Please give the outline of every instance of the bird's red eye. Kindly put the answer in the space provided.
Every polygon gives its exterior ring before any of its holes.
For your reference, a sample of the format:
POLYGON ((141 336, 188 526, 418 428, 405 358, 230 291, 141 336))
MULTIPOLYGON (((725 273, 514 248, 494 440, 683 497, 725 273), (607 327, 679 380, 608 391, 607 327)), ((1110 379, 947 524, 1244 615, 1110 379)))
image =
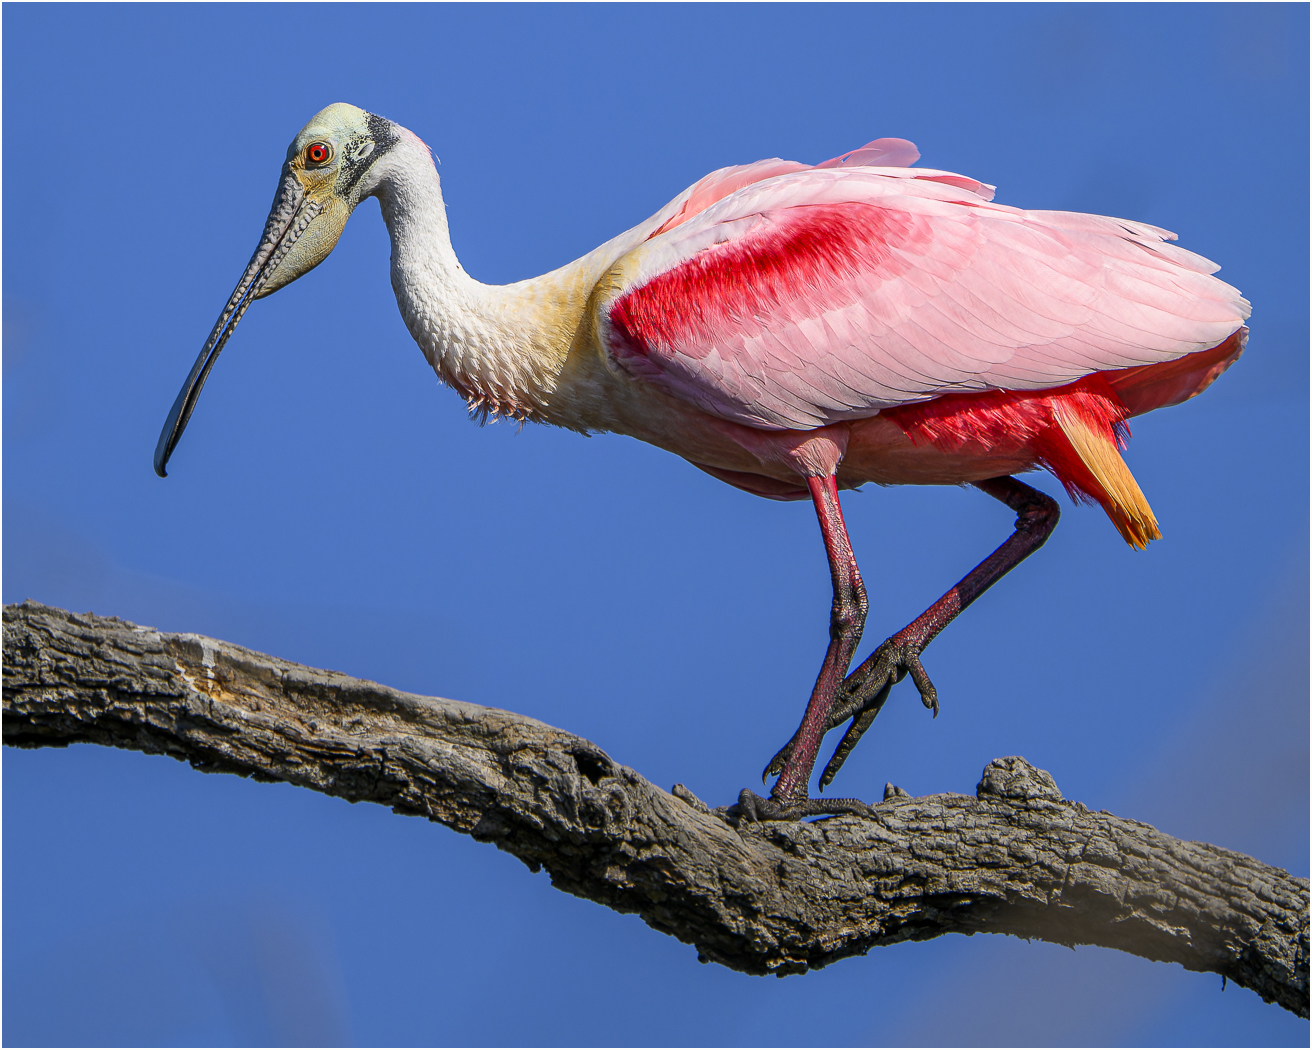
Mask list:
POLYGON ((325 163, 331 157, 331 149, 328 144, 320 142, 316 142, 307 147, 306 152, 306 158, 309 162, 317 164, 325 163))

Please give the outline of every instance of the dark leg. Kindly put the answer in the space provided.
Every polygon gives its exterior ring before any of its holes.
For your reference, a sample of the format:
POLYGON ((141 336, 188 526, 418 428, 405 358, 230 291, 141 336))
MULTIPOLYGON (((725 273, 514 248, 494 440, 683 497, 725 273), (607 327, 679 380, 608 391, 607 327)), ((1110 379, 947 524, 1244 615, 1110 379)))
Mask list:
POLYGON ((804 716, 787 757, 773 772, 782 772, 767 801, 745 792, 740 804, 750 818, 794 817, 823 812, 847 812, 865 805, 851 800, 808 800, 807 787, 822 738, 832 724, 832 708, 860 638, 869 604, 841 514, 835 477, 806 479, 814 503, 828 555, 833 585, 829 646, 804 716))
POLYGON ((1044 543, 1057 524, 1061 511, 1055 500, 1010 476, 973 483, 976 487, 1006 504, 1018 514, 1013 535, 924 613, 896 635, 883 642, 845 681, 831 712, 828 728, 835 728, 849 718, 854 719, 820 778, 821 789, 828 785, 884 705, 892 686, 910 673, 926 707, 938 712, 937 694, 919 659, 920 654, 945 626, 993 584, 1044 543))

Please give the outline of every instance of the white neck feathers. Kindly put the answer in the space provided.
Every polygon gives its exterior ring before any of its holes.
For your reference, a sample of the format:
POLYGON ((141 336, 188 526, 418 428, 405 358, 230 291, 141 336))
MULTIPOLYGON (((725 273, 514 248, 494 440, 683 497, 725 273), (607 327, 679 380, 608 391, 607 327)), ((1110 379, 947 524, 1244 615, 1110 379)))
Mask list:
POLYGON ((488 286, 474 280, 462 269, 452 248, 439 179, 427 147, 414 135, 402 131, 402 139, 388 153, 376 192, 392 242, 391 280, 405 324, 438 374, 464 396, 474 411, 520 418, 542 418, 580 319, 590 285, 577 263, 538 278, 507 286, 488 286))

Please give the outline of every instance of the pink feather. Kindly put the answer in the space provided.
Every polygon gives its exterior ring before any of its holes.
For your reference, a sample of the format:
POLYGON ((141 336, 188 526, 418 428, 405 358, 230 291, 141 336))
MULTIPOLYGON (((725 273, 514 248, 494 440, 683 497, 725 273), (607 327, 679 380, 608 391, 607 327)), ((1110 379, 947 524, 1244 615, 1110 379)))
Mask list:
POLYGON ((852 164, 890 140, 878 141, 818 168, 771 160, 714 173, 692 188, 679 211, 621 264, 631 281, 600 306, 601 324, 612 359, 619 367, 718 417, 766 429, 809 429, 956 392, 1053 389, 1096 372, 1156 365, 1216 346, 1241 327, 1249 306, 1236 290, 1209 275, 1215 264, 1164 242, 1175 235, 1154 226, 1099 216, 1023 210, 990 203, 993 187, 949 172, 852 164))
POLYGON ((881 138, 870 142, 861 147, 815 165, 816 168, 850 167, 857 166, 908 167, 914 164, 920 157, 919 149, 908 140, 897 138, 881 138))

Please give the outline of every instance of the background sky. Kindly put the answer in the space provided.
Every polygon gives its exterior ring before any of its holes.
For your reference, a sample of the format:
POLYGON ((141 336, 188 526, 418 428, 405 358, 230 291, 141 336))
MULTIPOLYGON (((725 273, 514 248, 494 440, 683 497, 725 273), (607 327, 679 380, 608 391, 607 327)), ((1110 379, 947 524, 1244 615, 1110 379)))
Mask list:
MULTIPOLYGON (((1067 797, 1308 874, 1307 8, 1302 5, 298 6, 8 5, 4 8, 4 601, 34 600, 218 638, 413 691, 512 709, 586 736, 660 785, 683 781, 711 803, 730 802, 796 727, 826 642, 830 579, 811 507, 757 500, 633 439, 471 423, 407 336, 389 288, 387 236, 374 201, 363 204, 325 265, 251 310, 215 370, 165 481, 150 470, 164 415, 260 235, 287 143, 320 107, 346 100, 409 126, 438 154, 455 246, 470 274, 510 282, 559 266, 646 217, 710 169, 772 156, 816 162, 885 135, 913 139, 927 164, 997 183, 1001 203, 1127 216, 1173 229, 1254 302, 1249 353, 1201 399, 1135 421, 1129 459, 1166 537, 1136 554, 1097 509, 1069 507, 1049 544, 945 631, 924 657, 944 704, 935 722, 904 683, 833 788, 876 800, 890 779, 914 794, 972 790, 989 759, 1018 753, 1051 772, 1067 797)), ((85 746, 3 754, 5 1044, 1024 1044, 1307 1045, 1309 1025, 1222 980, 1096 948, 1072 950, 989 935, 896 946, 801 977, 760 979, 697 963, 695 950, 601 907, 560 893, 513 858, 438 826, 289 787, 200 774, 170 759, 85 746)), ((873 603, 861 655, 917 614, 1010 533, 1012 515, 978 491, 870 487, 843 500, 873 603)))

